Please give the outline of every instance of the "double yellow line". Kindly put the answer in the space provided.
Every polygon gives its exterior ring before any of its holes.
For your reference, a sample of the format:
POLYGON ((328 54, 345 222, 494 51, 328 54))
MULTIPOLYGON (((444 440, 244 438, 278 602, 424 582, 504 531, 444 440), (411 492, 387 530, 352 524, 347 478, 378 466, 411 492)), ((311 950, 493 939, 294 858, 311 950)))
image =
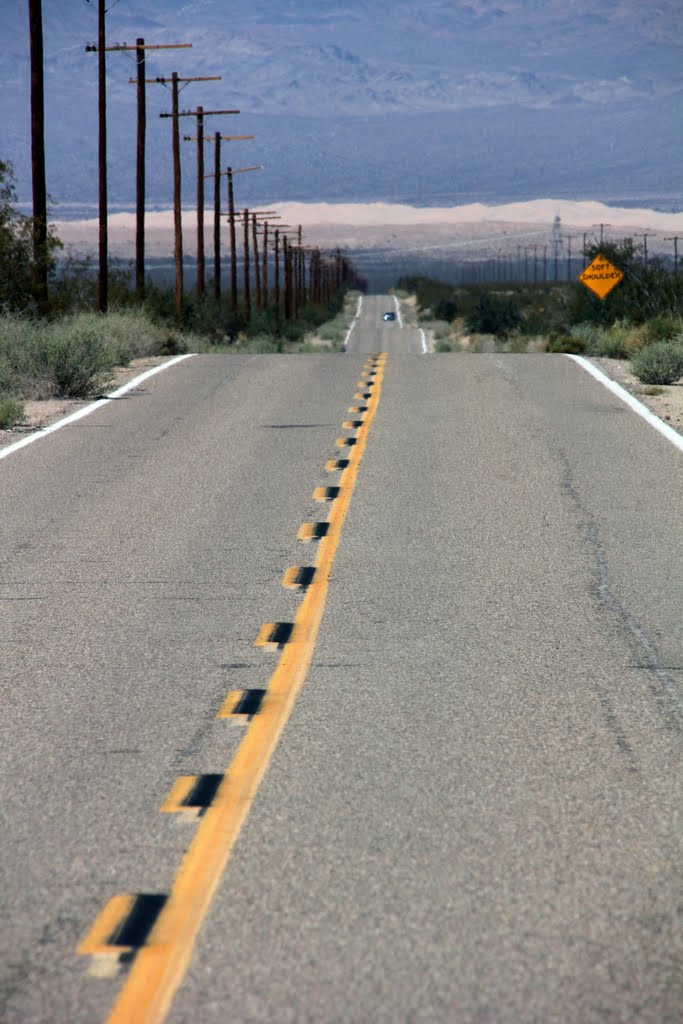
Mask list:
MULTIPOLYGON (((134 958, 130 971, 109 1017, 109 1024, 150 1024, 163 1020, 185 973, 196 938, 265 771, 309 670, 324 610, 331 571, 369 433, 379 401, 386 358, 384 354, 368 360, 355 398, 363 403, 349 408, 355 418, 342 425, 356 432, 337 441, 338 446, 347 446, 348 455, 327 465, 328 470, 341 472, 336 488, 319 488, 313 495, 320 500, 330 500, 330 490, 334 495, 324 535, 320 537, 314 572, 302 575, 298 567, 285 572, 284 585, 296 586, 299 579, 305 579, 305 593, 259 709, 250 722, 236 754, 198 824, 197 830, 180 866, 169 895, 150 932, 134 958)), ((97 956, 120 955, 121 950, 108 944, 107 936, 114 933, 117 916, 130 906, 132 897, 116 897, 106 906, 79 948, 79 952, 97 956)), ((301 539, 315 539, 320 535, 313 524, 305 524, 299 534, 301 539)), ((272 623, 261 632, 266 643, 272 623)))

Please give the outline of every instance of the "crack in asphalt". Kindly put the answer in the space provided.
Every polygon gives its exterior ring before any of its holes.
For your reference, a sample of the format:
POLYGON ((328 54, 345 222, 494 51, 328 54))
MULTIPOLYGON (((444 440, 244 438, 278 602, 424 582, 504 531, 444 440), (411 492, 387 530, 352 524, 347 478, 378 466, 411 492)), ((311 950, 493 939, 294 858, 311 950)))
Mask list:
MULTIPOLYGON (((556 450, 555 454, 563 468, 562 488, 571 499, 582 518, 586 539, 593 556, 595 577, 595 595, 601 606, 609 612, 618 620, 632 647, 637 649, 639 667, 656 680, 657 684, 650 687, 659 709, 670 724, 680 731, 683 723, 683 699, 676 683, 663 664, 655 646, 644 629, 621 603, 610 588, 608 559, 600 538, 598 526, 592 513, 586 506, 575 486, 569 458, 564 450, 556 450)), ((618 723, 614 710, 609 711, 600 697, 610 730, 615 733, 614 725, 618 723)), ((624 749, 619 736, 615 734, 620 749, 624 749)))

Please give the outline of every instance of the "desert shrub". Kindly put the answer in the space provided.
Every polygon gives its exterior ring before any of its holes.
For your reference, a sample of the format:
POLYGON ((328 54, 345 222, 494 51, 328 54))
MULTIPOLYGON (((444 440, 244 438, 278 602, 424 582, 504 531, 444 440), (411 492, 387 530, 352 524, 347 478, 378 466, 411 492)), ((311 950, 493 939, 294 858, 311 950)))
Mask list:
POLYGON ((646 345, 656 341, 667 341, 672 339, 683 332, 683 318, 679 316, 658 316, 652 318, 642 325, 646 345))
POLYGON ((665 341, 673 339, 677 335, 683 333, 683 318, 674 316, 662 316, 653 318, 642 324, 634 326, 627 340, 626 345, 629 356, 633 355, 637 351, 656 341, 665 341))
POLYGON ((551 353, 562 353, 581 354, 585 352, 588 345, 588 340, 584 337, 578 335, 568 334, 563 334, 559 335, 553 335, 549 338, 547 346, 547 351, 551 353))
POLYGON ((337 350, 330 344, 325 344, 321 345, 312 343, 305 341, 287 344, 286 352, 296 354, 328 354, 337 350))
MULTIPOLYGON (((32 236, 33 224, 32 218, 24 215, 16 209, 15 175, 11 162, 0 160, 0 306, 8 310, 31 309, 34 305, 33 261, 34 257, 32 236)), ((53 226, 49 226, 43 258, 49 279, 53 277, 56 264, 56 255, 62 244, 55 235, 53 226)))
POLYGON ((656 341, 634 354, 631 363, 633 372, 643 383, 656 385, 671 384, 683 376, 683 335, 678 335, 675 339, 668 341, 656 341))
POLYGON ((628 350, 622 337, 607 332, 602 340, 596 355, 616 359, 624 359, 629 355, 628 350))
POLYGON ((445 321, 451 323, 458 314, 458 303, 453 299, 443 298, 436 303, 433 310, 434 319, 445 321))
POLYGON ((39 399, 54 396, 84 397, 103 388, 109 379, 114 366, 127 363, 132 358, 147 355, 174 355, 191 349, 196 350, 198 339, 190 334, 177 332, 155 322, 143 310, 115 310, 104 316, 96 313, 82 312, 52 321, 14 314, 0 315, 0 394, 12 394, 39 399))
POLYGON ((24 407, 22 402, 11 395, 0 396, 0 429, 9 429, 22 420, 24 416, 24 407))
POLYGON ((518 331, 514 331, 508 338, 506 349, 508 352, 518 354, 527 352, 532 339, 528 336, 523 334, 518 331))
POLYGON ((610 327, 588 322, 582 322, 569 328, 565 335, 582 345, 581 349, 568 348, 564 351, 586 351, 591 355, 612 358, 626 358, 630 351, 629 345, 635 329, 633 325, 627 321, 615 321, 610 327))
POLYGON ((193 344, 194 335, 186 333, 179 335, 172 331, 165 330, 157 341, 154 347, 149 353, 150 355, 169 356, 173 356, 185 353, 191 350, 195 352, 199 350, 198 345, 198 337, 193 344))
POLYGON ((337 342, 343 339, 348 328, 344 321, 337 317, 336 319, 325 324, 316 330, 316 334, 323 340, 331 342, 337 342))
POLYGON ((487 292, 480 294, 476 307, 466 316, 467 329, 472 333, 491 334, 498 336, 505 336, 521 323, 522 315, 513 302, 499 298, 487 292))
POLYGON ((44 335, 38 354, 39 360, 48 372, 53 384, 55 394, 61 397, 81 398, 101 389, 108 381, 115 362, 112 351, 108 347, 101 331, 90 322, 90 315, 67 318, 44 335))
POLYGON ((251 337, 240 346, 240 351, 258 354, 267 354, 279 352, 281 350, 280 345, 277 339, 271 335, 266 334, 262 334, 251 337))
POLYGON ((626 321, 616 321, 610 327, 596 329, 594 333, 591 348, 591 353, 603 357, 620 359, 628 357, 628 343, 634 327, 626 321))
POLYGON ((439 338, 435 343, 434 349, 436 353, 453 352, 458 350, 458 346, 452 342, 443 338, 439 338))

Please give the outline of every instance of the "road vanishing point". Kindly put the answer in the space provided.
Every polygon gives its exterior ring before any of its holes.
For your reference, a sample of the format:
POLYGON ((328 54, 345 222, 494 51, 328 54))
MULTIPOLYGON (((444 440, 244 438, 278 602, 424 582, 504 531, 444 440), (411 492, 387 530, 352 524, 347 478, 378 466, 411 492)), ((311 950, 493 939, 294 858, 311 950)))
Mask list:
POLYGON ((197 355, 178 362, 84 417, 0 460, 0 604, 2 883, 0 1018, 6 1024, 322 1022, 440 1024, 674 1024, 683 1020, 682 840, 683 606, 682 452, 572 360, 562 355, 432 354, 420 330, 382 319, 394 298, 367 296, 339 355, 197 355))

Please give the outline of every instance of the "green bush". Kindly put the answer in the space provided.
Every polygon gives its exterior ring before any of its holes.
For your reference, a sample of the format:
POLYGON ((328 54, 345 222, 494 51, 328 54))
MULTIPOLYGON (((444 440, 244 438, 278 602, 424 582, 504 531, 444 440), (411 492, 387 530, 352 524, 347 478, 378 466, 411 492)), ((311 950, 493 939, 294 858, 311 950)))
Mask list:
POLYGON ((108 381, 115 362, 112 351, 107 347, 102 330, 98 330, 89 322, 90 316, 67 318, 45 337, 40 352, 40 358, 53 383, 55 393, 61 397, 82 398, 104 387, 108 381))
POLYGON ((570 328, 567 333, 569 338, 574 339, 581 347, 580 349, 568 348, 563 351, 587 351, 590 355, 602 357, 622 359, 628 357, 631 350, 630 345, 636 328, 629 322, 625 320, 617 320, 610 326, 604 326, 588 322, 582 322, 570 328))
POLYGON ((584 353, 587 347, 588 343, 587 339, 582 337, 571 334, 565 335, 555 335, 550 337, 547 346, 547 351, 551 353, 563 353, 580 354, 584 353))
POLYGON ((445 339, 438 339, 435 343, 434 349, 436 353, 453 352, 458 350, 456 345, 452 342, 445 339))
POLYGON ((513 302, 501 299, 488 292, 483 292, 480 296, 476 306, 473 311, 466 316, 466 324, 469 331, 473 333, 488 334, 505 337, 511 331, 521 323, 522 315, 513 302))
POLYGON ((683 333, 683 317, 670 316, 657 316, 649 320, 643 325, 644 345, 648 345, 655 341, 667 341, 673 339, 677 335, 683 333))
POLYGON ((598 329, 594 333, 591 349, 593 354, 609 358, 623 359, 628 357, 628 343, 633 331, 632 325, 625 321, 616 321, 611 327, 598 329))
POLYGON ((0 396, 0 429, 9 429, 22 420, 24 416, 24 407, 22 402, 11 396, 0 396))
POLYGON ((343 318, 339 317, 323 325, 316 330, 317 336, 323 340, 336 343, 342 340, 348 330, 348 326, 343 318))
POLYGON ((450 324, 456 317, 459 311, 457 302, 453 299, 443 298, 436 303, 433 310, 434 319, 445 321, 450 324))
POLYGON ((623 359, 627 357, 628 353, 622 338, 607 333, 602 340, 596 355, 608 358, 619 359, 623 359))
MULTIPOLYGON (((0 306, 6 310, 34 309, 34 272, 33 225, 32 218, 23 215, 15 207, 16 200, 15 177, 11 162, 0 160, 0 306)), ((49 280, 53 277, 56 265, 56 253, 62 246, 54 231, 54 226, 48 226, 45 249, 42 255, 49 280)))
POLYGON ((94 313, 77 313, 53 321, 8 313, 0 316, 0 394, 12 394, 39 399, 54 396, 84 397, 103 388, 109 380, 113 366, 127 363, 133 358, 149 355, 172 355, 192 349, 197 350, 198 339, 191 335, 169 330, 165 325, 155 323, 148 314, 140 310, 115 310, 104 316, 94 313))
POLYGON ((517 354, 529 352, 529 346, 532 340, 529 336, 516 331, 515 330, 508 338, 506 345, 506 351, 517 354))
POLYGON ((634 354, 631 363, 633 372, 643 383, 656 385, 671 384, 683 376, 683 335, 678 335, 674 340, 654 342, 634 354))
POLYGON ((240 351, 258 354, 265 354, 276 353, 281 350, 280 344, 276 338, 269 334, 262 334, 251 337, 245 342, 240 345, 240 351))
POLYGON ((0 396, 5 396, 14 392, 17 388, 17 375, 6 354, 0 350, 0 396))

